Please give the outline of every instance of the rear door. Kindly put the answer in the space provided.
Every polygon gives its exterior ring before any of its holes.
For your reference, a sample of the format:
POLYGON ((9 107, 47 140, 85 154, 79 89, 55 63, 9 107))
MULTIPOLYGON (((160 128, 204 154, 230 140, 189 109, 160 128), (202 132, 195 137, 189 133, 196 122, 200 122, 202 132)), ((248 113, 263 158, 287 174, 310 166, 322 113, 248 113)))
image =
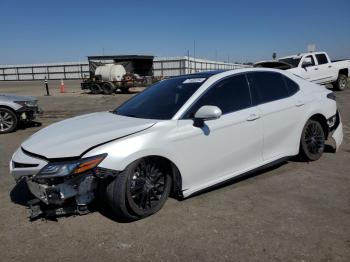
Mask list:
POLYGON ((326 55, 327 54, 321 53, 315 55, 318 63, 318 70, 317 79, 315 79, 315 82, 318 83, 324 83, 332 81, 333 76, 334 74, 334 70, 326 55))
POLYGON ((261 72, 252 72, 248 74, 249 83, 253 92, 253 100, 261 112, 263 123, 263 160, 266 162, 286 156, 294 154, 299 140, 300 139, 299 128, 300 117, 303 113, 303 107, 305 103, 302 99, 298 85, 293 81, 281 74, 276 72, 271 72, 263 71, 261 72), (286 81, 292 81, 289 89, 286 81))

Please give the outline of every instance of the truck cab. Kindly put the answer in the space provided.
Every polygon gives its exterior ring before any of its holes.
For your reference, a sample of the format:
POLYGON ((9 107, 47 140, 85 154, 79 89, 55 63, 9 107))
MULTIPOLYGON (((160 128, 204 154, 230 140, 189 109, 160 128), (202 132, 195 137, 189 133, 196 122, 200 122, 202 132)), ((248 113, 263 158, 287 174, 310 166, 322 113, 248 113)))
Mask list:
POLYGON ((300 54, 296 56, 285 57, 278 60, 278 61, 283 62, 289 63, 291 60, 295 60, 294 64, 298 62, 298 65, 295 67, 288 70, 293 73, 302 77, 312 82, 323 84, 332 82, 336 81, 338 76, 335 67, 333 67, 327 53, 323 52, 317 52, 311 53, 300 54))
POLYGON ((283 57, 277 60, 269 61, 263 61, 255 63, 253 67, 262 67, 275 68, 289 71, 296 75, 301 77, 311 82, 321 84, 325 84, 332 83, 335 89, 340 90, 344 90, 347 86, 347 81, 349 76, 350 68, 350 60, 345 60, 331 61, 327 53, 325 52, 311 52, 307 53, 300 53, 300 54, 283 57))

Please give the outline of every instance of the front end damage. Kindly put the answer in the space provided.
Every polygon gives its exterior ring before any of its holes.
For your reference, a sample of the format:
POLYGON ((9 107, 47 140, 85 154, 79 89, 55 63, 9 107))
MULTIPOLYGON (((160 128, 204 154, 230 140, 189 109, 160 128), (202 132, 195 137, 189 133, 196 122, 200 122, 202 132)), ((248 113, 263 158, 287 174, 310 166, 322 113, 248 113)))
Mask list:
POLYGON ((19 149, 14 155, 10 164, 10 169, 12 174, 17 182, 25 180, 29 190, 36 198, 27 202, 31 210, 30 217, 31 221, 42 217, 53 217, 73 214, 82 215, 91 212, 90 205, 96 197, 98 185, 101 179, 116 175, 116 171, 104 169, 97 166, 106 158, 106 154, 92 157, 65 161, 50 161, 46 159, 39 159, 23 149, 19 149))

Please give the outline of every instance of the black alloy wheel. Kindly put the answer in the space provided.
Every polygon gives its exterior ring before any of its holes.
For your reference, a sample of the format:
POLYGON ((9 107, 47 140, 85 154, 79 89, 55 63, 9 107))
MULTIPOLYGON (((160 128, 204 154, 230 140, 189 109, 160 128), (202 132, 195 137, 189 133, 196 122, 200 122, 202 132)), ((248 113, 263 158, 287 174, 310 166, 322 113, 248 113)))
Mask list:
POLYGON ((164 161, 156 157, 147 157, 135 161, 129 165, 126 169, 115 177, 115 179, 108 183, 104 191, 107 201, 117 218, 123 221, 134 221, 151 215, 159 211, 165 203, 170 193, 172 181, 169 165, 164 161))
POLYGON ((128 188, 127 192, 131 207, 145 211, 153 208, 157 206, 165 195, 166 191, 167 176, 164 171, 162 171, 157 162, 153 161, 142 161, 135 167, 133 175, 129 179, 128 184, 128 188))
POLYGON ((303 130, 302 136, 301 139, 301 152, 305 159, 308 160, 314 161, 319 159, 322 155, 324 151, 325 145, 325 134, 323 129, 320 123, 314 120, 308 120, 303 130))

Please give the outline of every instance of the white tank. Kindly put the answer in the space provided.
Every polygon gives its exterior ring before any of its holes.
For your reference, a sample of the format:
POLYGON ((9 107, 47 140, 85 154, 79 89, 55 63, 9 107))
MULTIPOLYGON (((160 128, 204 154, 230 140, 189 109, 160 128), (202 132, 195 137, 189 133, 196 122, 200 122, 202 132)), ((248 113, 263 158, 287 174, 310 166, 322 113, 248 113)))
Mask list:
POLYGON ((103 81, 121 81, 126 72, 125 68, 121 65, 109 64, 105 64, 107 65, 100 66, 96 68, 95 73, 96 76, 99 75, 103 81))

